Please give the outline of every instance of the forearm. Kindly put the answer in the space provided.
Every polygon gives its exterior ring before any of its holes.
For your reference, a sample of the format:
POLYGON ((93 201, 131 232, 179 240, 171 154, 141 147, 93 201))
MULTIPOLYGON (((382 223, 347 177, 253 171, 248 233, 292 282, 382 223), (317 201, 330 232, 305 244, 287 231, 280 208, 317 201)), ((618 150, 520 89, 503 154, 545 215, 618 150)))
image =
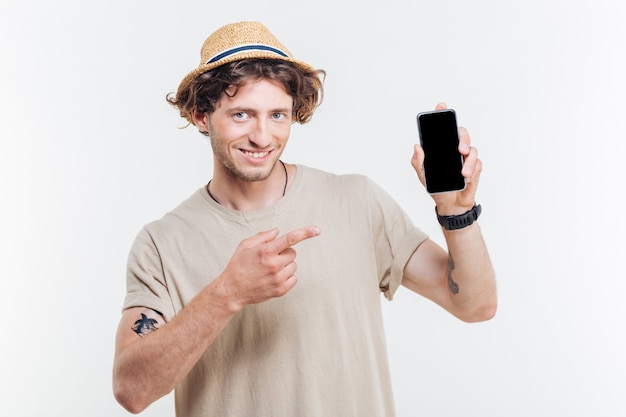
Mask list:
POLYGON ((495 275, 491 261, 478 223, 474 222, 471 226, 456 230, 443 230, 447 244, 449 257, 445 277, 450 293, 450 299, 457 316, 463 320, 470 322, 488 320, 496 313, 497 301, 495 275))
MULTIPOLYGON (((138 335, 121 336, 132 342, 117 347, 113 378, 115 395, 119 402, 131 412, 140 412, 151 403, 172 391, 189 372, 239 309, 231 303, 220 293, 218 282, 214 282, 208 286, 197 296, 171 321, 140 339, 138 335)), ((128 332, 129 326, 121 325, 119 332, 128 332)))
POLYGON ((297 283, 295 258, 297 254, 292 247, 301 241, 319 235, 320 231, 315 225, 293 230, 279 237, 277 227, 241 241, 224 271, 200 293, 171 321, 140 340, 131 328, 137 319, 138 312, 127 310, 123 315, 118 332, 114 368, 114 391, 117 400, 130 412, 139 412, 155 400, 168 393, 185 377, 234 316, 247 305, 261 303, 276 297, 282 297, 297 283))

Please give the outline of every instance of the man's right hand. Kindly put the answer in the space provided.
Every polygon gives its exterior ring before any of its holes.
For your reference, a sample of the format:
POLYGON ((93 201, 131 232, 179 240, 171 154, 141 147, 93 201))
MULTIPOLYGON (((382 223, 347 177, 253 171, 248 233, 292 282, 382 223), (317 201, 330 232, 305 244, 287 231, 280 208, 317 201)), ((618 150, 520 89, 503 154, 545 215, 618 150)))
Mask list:
POLYGON ((246 305, 260 303, 269 299, 285 295, 298 282, 295 274, 297 267, 295 260, 296 252, 293 246, 302 241, 320 235, 320 229, 316 226, 310 226, 291 231, 278 237, 278 228, 263 232, 242 241, 238 246, 225 269, 218 279, 224 296, 230 301, 230 305, 238 311, 246 305))

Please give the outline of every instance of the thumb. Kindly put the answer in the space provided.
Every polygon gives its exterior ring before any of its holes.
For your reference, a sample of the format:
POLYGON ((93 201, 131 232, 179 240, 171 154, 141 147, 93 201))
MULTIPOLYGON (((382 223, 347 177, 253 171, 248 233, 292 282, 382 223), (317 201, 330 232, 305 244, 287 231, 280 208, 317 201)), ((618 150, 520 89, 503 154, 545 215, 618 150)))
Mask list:
POLYGON ((423 150, 419 144, 414 145, 414 150, 412 158, 411 163, 417 175, 421 182, 424 182, 424 172, 423 168, 424 158, 424 154, 423 150))

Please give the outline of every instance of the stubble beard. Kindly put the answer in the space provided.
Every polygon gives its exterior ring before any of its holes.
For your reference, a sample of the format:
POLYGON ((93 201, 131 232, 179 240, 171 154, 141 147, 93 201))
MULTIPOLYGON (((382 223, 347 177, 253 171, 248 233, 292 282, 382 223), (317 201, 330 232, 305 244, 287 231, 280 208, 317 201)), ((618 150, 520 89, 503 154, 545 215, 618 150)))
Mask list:
POLYGON ((268 178, 272 172, 278 159, 274 160, 270 168, 265 171, 246 172, 236 166, 229 153, 227 148, 219 146, 219 140, 213 137, 210 137, 210 141, 214 156, 214 163, 220 163, 229 171, 231 175, 239 180, 249 182, 262 181, 268 178))

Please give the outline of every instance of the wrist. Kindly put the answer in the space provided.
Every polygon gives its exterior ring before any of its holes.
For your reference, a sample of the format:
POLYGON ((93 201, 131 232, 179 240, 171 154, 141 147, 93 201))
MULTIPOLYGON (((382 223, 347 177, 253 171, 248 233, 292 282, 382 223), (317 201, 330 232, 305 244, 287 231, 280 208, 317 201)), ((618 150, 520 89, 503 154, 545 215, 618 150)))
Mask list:
POLYGON ((436 214, 439 216, 452 216, 461 215, 469 211, 476 206, 475 201, 470 201, 463 204, 459 204, 455 201, 448 202, 444 200, 443 202, 435 200, 436 210, 436 214))
POLYGON ((223 311, 226 315, 235 315, 245 307, 241 300, 236 296, 236 292, 228 285, 228 279, 223 276, 225 275, 221 275, 215 279, 207 288, 212 287, 210 291, 211 295, 212 303, 223 311))
POLYGON ((474 204, 472 208, 461 214, 445 215, 440 214, 437 205, 435 209, 438 221, 443 228, 447 230, 456 230, 464 228, 471 225, 477 220, 480 215, 482 211, 482 206, 474 204))

